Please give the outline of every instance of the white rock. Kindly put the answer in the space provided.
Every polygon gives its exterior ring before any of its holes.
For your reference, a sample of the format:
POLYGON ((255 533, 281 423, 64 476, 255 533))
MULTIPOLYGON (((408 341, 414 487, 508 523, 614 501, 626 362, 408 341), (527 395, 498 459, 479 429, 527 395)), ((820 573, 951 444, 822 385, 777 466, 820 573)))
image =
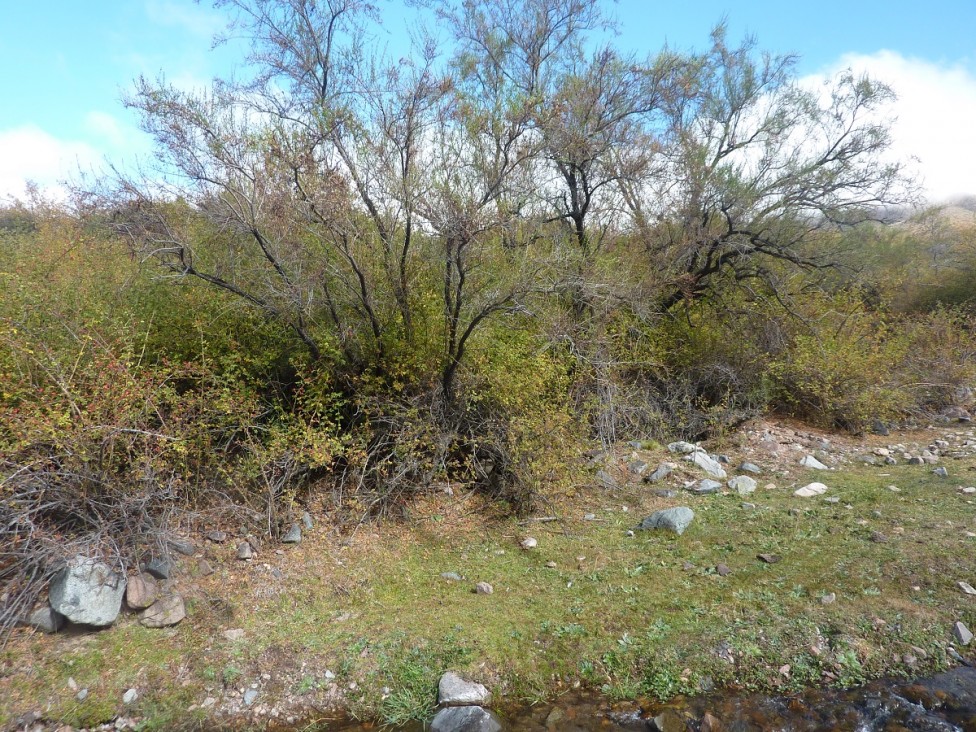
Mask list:
POLYGON ((532 537, 526 537, 520 544, 523 549, 529 550, 537 547, 538 543, 536 539, 532 537))
POLYGON ((129 688, 124 694, 122 698, 123 703, 127 705, 134 703, 138 698, 138 691, 134 688, 129 688))
POLYGON ((726 472, 718 462, 703 452, 694 452, 684 459, 693 463, 707 473, 709 477, 718 480, 725 480, 727 476, 726 472))
POLYGON ((441 678, 438 685, 438 702, 443 706, 480 706, 488 703, 490 699, 490 694, 485 686, 478 683, 467 681, 454 672, 447 672, 441 678))
POLYGON ((811 469, 822 470, 829 470, 829 468, 812 455, 806 455, 800 462, 801 466, 811 469))
POLYGON ((51 582, 49 600, 52 609, 76 623, 102 627, 111 625, 118 616, 126 586, 126 579, 101 562, 77 554, 51 582))
POLYGON ((818 482, 813 482, 794 491, 795 496, 806 498, 824 494, 828 489, 826 485, 818 482))
POLYGON ((752 478, 748 476, 742 476, 740 475, 728 481, 728 487, 740 495, 747 495, 752 493, 756 490, 757 482, 752 478))

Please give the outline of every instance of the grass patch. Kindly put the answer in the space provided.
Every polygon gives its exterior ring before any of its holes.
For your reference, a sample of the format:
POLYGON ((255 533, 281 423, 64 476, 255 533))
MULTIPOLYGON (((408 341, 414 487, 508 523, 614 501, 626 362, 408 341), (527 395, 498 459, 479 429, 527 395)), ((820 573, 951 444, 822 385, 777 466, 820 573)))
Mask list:
POLYGON ((852 685, 880 675, 918 676, 948 666, 945 650, 955 619, 976 628, 976 604, 955 585, 976 575, 974 506, 969 498, 922 466, 894 466, 883 471, 862 466, 829 474, 825 480, 840 502, 795 498, 788 487, 759 491, 750 498, 756 509, 745 509, 739 496, 684 496, 665 501, 639 487, 571 496, 555 508, 564 521, 521 525, 511 518, 483 523, 491 508, 441 497, 416 506, 410 523, 366 527, 344 543, 314 537, 280 557, 267 552, 259 559, 283 573, 278 582, 257 563, 248 567, 234 560, 229 547, 213 559, 219 570, 209 588, 233 614, 209 612, 207 602, 171 634, 146 630, 128 618, 109 632, 73 637, 16 636, 4 651, 0 692, 0 720, 34 707, 51 708, 50 717, 77 726, 103 721, 121 711, 121 694, 131 685, 141 689, 135 713, 188 725, 188 710, 209 695, 221 700, 256 682, 265 700, 295 695, 310 706, 331 704, 394 724, 428 716, 435 706, 437 677, 450 668, 487 684, 496 696, 513 703, 540 700, 580 681, 617 699, 665 698, 725 687, 781 693, 813 684, 852 685), (689 505, 697 516, 682 537, 649 532, 626 535, 645 513, 668 505, 689 505), (67 687, 69 677, 92 691, 89 700, 79 704, 67 687), (245 629, 246 642, 227 642, 220 633, 231 626, 245 629), (518 542, 529 533, 540 541, 537 550, 522 551, 518 542), (478 595, 471 590, 479 580, 493 584, 494 594, 478 595), (761 553, 780 555, 780 562, 766 565, 755 557, 761 553), (443 579, 444 572, 459 572, 462 582, 443 579), (732 569, 726 577, 714 571, 719 563, 732 569), (597 521, 582 521, 583 513, 596 513, 597 521))

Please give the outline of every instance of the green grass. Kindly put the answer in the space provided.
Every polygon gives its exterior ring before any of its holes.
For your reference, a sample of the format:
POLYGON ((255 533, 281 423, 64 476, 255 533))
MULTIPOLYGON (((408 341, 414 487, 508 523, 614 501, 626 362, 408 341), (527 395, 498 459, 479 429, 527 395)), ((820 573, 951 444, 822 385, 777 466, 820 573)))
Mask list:
POLYGON ((964 532, 976 529, 974 504, 924 467, 895 466, 887 469, 855 468, 823 476, 840 503, 795 498, 787 487, 754 493, 755 510, 743 509, 739 496, 684 496, 665 502, 638 488, 574 498, 563 507, 567 521, 521 526, 512 518, 479 524, 450 505, 429 505, 430 521, 419 508, 409 526, 383 525, 348 548, 307 542, 281 562, 292 562, 282 593, 264 598, 220 579, 240 570, 228 557, 213 588, 236 610, 232 617, 200 611, 166 637, 126 620, 113 630, 81 638, 19 638, 6 649, 0 690, 0 718, 24 710, 24 698, 51 703, 54 717, 76 726, 114 716, 125 688, 138 682, 142 696, 136 708, 176 725, 190 705, 271 674, 266 696, 297 692, 311 704, 336 684, 353 714, 397 723, 428 715, 435 705, 437 677, 451 668, 484 682, 508 704, 543 699, 579 681, 618 699, 663 699, 719 686, 776 692, 814 684, 853 685, 881 675, 919 676, 947 666, 945 648, 955 619, 976 628, 976 601, 960 592, 955 582, 976 578, 976 541, 964 532), (693 508, 697 519, 683 536, 649 532, 627 533, 647 511, 679 503, 693 508), (69 675, 92 690, 92 699, 80 706, 64 688, 69 675), (227 643, 219 633, 230 626, 247 630, 247 643, 227 643), (529 532, 540 540, 537 550, 520 551, 517 541, 529 532), (478 596, 471 591, 477 581, 491 582, 495 594, 478 596), (760 552, 780 555, 783 561, 766 565, 755 558, 760 552), (604 521, 577 521, 585 508, 604 521), (466 581, 450 582, 439 575, 459 571, 466 581), (713 571, 719 562, 733 569, 725 578, 713 571), (871 541, 873 531, 887 535, 887 543, 871 541), (821 597, 835 592, 837 601, 823 605, 821 597), (32 672, 18 669, 29 656, 32 672))

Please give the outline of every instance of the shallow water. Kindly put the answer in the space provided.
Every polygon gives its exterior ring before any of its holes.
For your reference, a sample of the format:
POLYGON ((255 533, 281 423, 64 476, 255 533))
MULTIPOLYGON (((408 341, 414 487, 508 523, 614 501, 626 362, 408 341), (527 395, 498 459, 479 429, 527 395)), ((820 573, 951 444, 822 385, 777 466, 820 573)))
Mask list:
MULTIPOLYGON (((841 730, 864 732, 902 732, 906 730, 925 732, 976 732, 976 668, 960 667, 948 672, 914 682, 880 681, 850 690, 809 690, 801 693, 781 696, 743 695, 714 695, 678 699, 668 704, 642 709, 634 705, 614 704, 598 694, 584 691, 566 694, 548 704, 503 712, 499 715, 509 732, 608 732, 616 730, 657 730, 651 719, 657 717, 668 732, 743 732, 841 730)), ((362 732, 378 729, 375 725, 337 721, 304 728, 333 732, 362 732)), ((417 724, 397 729, 409 732, 422 730, 424 726, 417 724)))

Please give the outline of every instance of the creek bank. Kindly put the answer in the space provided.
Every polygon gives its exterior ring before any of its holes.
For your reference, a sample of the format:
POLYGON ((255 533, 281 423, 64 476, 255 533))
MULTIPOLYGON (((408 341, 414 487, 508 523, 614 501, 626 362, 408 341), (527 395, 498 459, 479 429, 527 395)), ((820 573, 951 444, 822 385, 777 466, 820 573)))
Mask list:
MULTIPOLYGON (((915 681, 881 680, 851 689, 810 689, 799 693, 780 696, 725 694, 678 699, 666 705, 615 703, 592 691, 574 691, 560 697, 555 703, 503 710, 499 715, 503 732, 590 732, 617 730, 631 732, 716 732, 723 730, 758 732, 777 730, 784 732, 813 732, 827 729, 872 730, 918 730, 930 732, 957 732, 976 729, 976 668, 961 666, 946 672, 915 681)), ((365 732, 376 727, 347 721, 335 720, 313 727, 320 732, 365 732)), ((425 726, 416 723, 394 728, 403 732, 420 732, 425 726)))

